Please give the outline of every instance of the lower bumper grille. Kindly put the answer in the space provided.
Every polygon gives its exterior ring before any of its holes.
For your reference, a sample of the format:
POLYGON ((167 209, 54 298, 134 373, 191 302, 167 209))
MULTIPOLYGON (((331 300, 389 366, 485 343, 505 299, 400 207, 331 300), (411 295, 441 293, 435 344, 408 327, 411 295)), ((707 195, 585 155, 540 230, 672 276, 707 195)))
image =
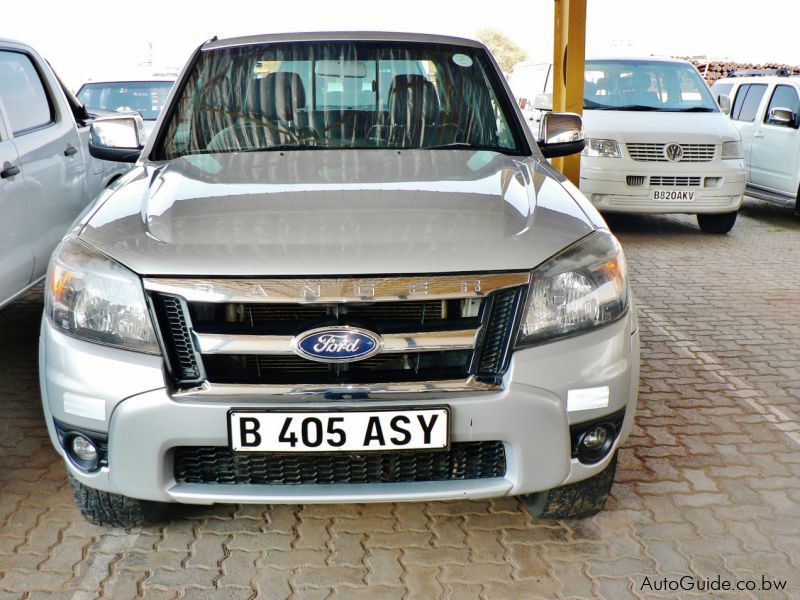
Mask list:
POLYGON ((174 473, 177 483, 204 484, 277 485, 386 483, 466 480, 501 477, 505 475, 506 463, 503 443, 499 441, 454 442, 448 450, 400 452, 335 453, 330 454, 312 453, 283 454, 279 453, 236 453, 225 447, 179 447, 175 449, 174 473))

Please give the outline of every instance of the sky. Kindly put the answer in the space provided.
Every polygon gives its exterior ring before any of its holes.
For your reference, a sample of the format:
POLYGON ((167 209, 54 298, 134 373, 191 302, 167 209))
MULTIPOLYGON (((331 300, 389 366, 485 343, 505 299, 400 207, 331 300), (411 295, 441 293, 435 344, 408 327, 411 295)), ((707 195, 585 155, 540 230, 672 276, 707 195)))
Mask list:
MULTIPOLYGON (((105 0, 80 0, 74 3, 55 0, 28 0, 13 3, 13 9, 4 11, 0 36, 27 42, 44 56, 73 90, 88 79, 133 78, 151 67, 139 65, 152 61, 154 70, 180 69, 196 46, 215 35, 221 38, 260 33, 344 30, 410 31, 474 37, 482 27, 500 30, 528 52, 529 58, 548 61, 552 52, 553 0, 486 1, 376 0, 296 0, 285 2, 262 0, 136 0, 132 2, 109 2, 105 0)), ((800 65, 800 51, 794 18, 770 19, 734 9, 736 3, 729 0, 588 0, 587 31, 587 55, 644 55, 699 56, 748 62, 772 61, 800 65)), ((769 15, 793 15, 796 8, 796 0, 769 0, 769 15)))

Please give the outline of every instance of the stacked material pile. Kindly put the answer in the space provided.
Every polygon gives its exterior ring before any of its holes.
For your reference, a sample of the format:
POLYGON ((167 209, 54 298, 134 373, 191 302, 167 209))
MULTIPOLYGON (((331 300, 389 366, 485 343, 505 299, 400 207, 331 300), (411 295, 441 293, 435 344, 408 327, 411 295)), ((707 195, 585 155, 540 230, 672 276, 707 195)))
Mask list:
POLYGON ((784 69, 792 74, 800 74, 800 66, 796 66, 776 63, 744 63, 728 61, 707 61, 695 58, 688 58, 696 66, 707 82, 710 86, 716 80, 726 76, 730 72, 736 70, 769 69, 784 69))

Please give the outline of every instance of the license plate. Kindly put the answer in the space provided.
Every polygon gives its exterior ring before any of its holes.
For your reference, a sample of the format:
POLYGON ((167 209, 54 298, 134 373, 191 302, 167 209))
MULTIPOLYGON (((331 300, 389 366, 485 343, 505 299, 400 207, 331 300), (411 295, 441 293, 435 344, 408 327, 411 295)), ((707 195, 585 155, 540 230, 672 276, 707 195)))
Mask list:
POLYGON ((658 201, 694 201, 696 192, 695 191, 681 190, 653 190, 652 195, 652 199, 658 201))
POLYGON ((449 442, 449 413, 447 407, 429 409, 301 412, 231 410, 228 414, 230 445, 233 451, 248 452, 312 452, 435 449, 447 447, 449 442))

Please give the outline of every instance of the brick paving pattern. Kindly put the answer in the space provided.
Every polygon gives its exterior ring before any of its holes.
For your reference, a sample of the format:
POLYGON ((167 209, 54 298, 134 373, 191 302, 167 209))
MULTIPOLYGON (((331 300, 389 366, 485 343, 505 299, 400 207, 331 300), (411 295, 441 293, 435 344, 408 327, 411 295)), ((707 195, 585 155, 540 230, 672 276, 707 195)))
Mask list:
POLYGON ((0 310, 0 598, 329 598, 587 598, 676 597, 676 591, 655 593, 643 583, 688 575, 710 580, 786 579, 787 591, 714 593, 715 598, 800 597, 800 286, 800 221, 787 210, 749 199, 733 232, 727 236, 703 235, 690 217, 615 217, 608 220, 626 249, 639 306, 643 356, 639 413, 633 434, 621 453, 613 497, 602 514, 584 521, 543 522, 531 519, 515 499, 413 504, 185 507, 165 526, 124 531, 93 526, 84 521, 73 504, 63 465, 49 444, 39 404, 36 358, 41 289, 0 310))

